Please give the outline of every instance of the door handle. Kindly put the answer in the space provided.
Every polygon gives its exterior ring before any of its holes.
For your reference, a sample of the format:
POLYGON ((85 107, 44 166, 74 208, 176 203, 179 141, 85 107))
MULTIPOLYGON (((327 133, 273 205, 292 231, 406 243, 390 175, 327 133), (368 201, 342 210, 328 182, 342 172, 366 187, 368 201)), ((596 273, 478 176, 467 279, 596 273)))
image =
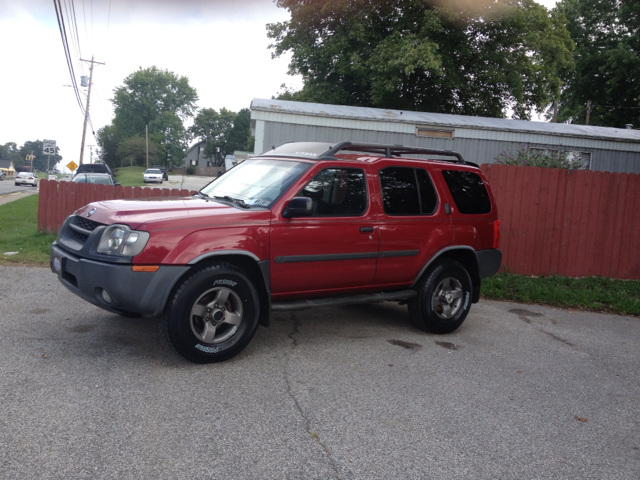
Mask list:
POLYGON ((374 231, 374 228, 372 227, 360 227, 360 232, 363 233, 370 233, 374 231))

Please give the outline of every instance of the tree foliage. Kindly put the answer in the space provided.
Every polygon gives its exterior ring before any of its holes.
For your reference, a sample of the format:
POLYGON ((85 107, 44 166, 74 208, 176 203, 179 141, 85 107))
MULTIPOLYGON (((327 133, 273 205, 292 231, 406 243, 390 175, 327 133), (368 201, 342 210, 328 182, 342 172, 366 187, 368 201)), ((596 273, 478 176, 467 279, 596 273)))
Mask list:
POLYGON ((203 157, 212 159, 215 165, 221 165, 225 155, 231 154, 236 150, 244 150, 250 146, 250 109, 243 109, 236 113, 223 107, 218 113, 215 109, 207 108, 201 109, 195 118, 192 127, 188 130, 192 136, 198 138, 205 143, 203 157))
POLYGON ((148 126, 149 138, 156 145, 160 163, 171 166, 180 164, 185 154, 188 144, 188 133, 183 122, 193 116, 196 110, 197 91, 189 85, 187 77, 181 77, 172 72, 154 67, 143 69, 141 68, 127 77, 121 86, 115 89, 113 100, 115 117, 111 125, 100 130, 98 136, 105 160, 114 167, 126 161, 118 154, 120 143, 145 134, 145 126, 148 126))
POLYGON ((20 159, 20 152, 15 142, 9 142, 0 146, 0 160, 6 160, 13 161, 14 167, 24 165, 24 158, 20 159))
POLYGON ((34 170, 43 171, 47 171, 48 166, 52 171, 57 163, 61 161, 63 157, 59 154, 60 148, 56 146, 56 155, 47 155, 43 153, 43 140, 26 141, 19 149, 15 142, 9 142, 0 146, 0 160, 12 160, 15 168, 19 171, 32 166, 34 170), (26 157, 31 155, 35 156, 33 163, 26 157))
MULTIPOLYGON (((147 166, 147 147, 145 138, 139 136, 135 136, 124 140, 117 145, 117 154, 122 163, 118 166, 125 166, 133 164, 140 166, 147 166)), ((156 146, 153 142, 149 143, 148 156, 149 165, 157 164, 158 160, 158 151, 156 146)))
POLYGON ((283 98, 314 102, 498 117, 505 116, 509 108, 517 118, 528 118, 532 110, 539 110, 552 98, 558 98, 561 82, 556 73, 558 68, 570 66, 573 45, 559 12, 550 12, 532 0, 332 0, 320 1, 298 0, 277 0, 277 6, 288 9, 292 17, 289 21, 267 25, 274 57, 291 51, 290 74, 302 74, 304 86, 300 92, 284 92, 283 98))
POLYGON ((583 124, 586 119, 587 102, 592 101, 589 124, 622 128, 627 124, 633 124, 636 128, 640 127, 640 0, 562 0, 557 5, 556 10, 566 16, 568 21, 567 26, 576 45, 574 55, 575 68, 562 70, 562 77, 566 85, 563 90, 559 112, 559 120, 583 124))

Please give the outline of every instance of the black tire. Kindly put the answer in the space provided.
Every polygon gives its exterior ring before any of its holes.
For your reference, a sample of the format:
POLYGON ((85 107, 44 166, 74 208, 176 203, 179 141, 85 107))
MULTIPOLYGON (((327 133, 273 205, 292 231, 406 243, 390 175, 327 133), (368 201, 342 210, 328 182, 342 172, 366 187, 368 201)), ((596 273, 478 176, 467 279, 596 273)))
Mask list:
POLYGON ((168 340, 179 354, 194 363, 212 363, 228 360, 243 350, 257 331, 259 312, 259 300, 256 290, 248 276, 240 269, 232 265, 221 263, 208 266, 194 272, 177 289, 164 314, 164 326, 168 340))
POLYGON ((442 334, 453 332, 463 323, 471 307, 473 292, 472 282, 468 272, 460 263, 449 259, 443 259, 430 268, 420 281, 417 290, 418 295, 409 301, 409 310, 413 321, 418 327, 431 333, 442 334))

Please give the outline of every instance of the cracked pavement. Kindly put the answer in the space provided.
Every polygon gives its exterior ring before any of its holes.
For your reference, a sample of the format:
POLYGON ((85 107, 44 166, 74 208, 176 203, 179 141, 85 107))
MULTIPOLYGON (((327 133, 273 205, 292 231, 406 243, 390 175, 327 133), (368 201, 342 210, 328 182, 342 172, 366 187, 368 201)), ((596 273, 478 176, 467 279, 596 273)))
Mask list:
POLYGON ((129 319, 105 312, 68 293, 47 269, 0 266, 0 477, 4 480, 32 478, 65 479, 355 479, 546 478, 627 479, 640 477, 640 318, 557 310, 538 306, 484 301, 474 305, 461 329, 447 336, 429 335, 412 327, 406 308, 393 303, 275 313, 271 328, 260 328, 250 345, 236 358, 218 365, 197 365, 186 362, 167 345, 157 319, 129 319))

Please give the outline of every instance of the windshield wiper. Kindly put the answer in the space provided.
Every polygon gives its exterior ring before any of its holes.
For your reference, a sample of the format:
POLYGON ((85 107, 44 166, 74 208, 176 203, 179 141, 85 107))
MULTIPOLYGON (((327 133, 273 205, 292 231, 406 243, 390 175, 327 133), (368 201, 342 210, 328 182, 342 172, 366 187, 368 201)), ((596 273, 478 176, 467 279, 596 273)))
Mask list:
POLYGON ((242 208, 248 209, 251 207, 245 203, 242 199, 234 198, 227 195, 223 196, 214 196, 213 198, 217 200, 224 200, 232 203, 242 208))

